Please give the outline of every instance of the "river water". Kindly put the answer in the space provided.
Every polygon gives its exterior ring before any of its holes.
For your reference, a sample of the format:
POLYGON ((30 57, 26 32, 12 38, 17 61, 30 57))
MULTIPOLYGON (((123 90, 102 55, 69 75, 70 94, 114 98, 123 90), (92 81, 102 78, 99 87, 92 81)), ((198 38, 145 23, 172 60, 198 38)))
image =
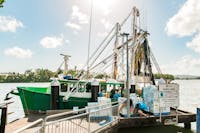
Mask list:
MULTIPOLYGON (((200 80, 176 80, 175 82, 179 84, 180 86, 180 105, 179 109, 182 109, 191 112, 196 113, 196 108, 199 107, 200 107, 200 80)), ((8 112, 14 112, 8 116, 8 122, 10 122, 20 118, 24 117, 24 114, 21 102, 19 98, 19 97, 12 95, 9 96, 13 98, 9 101, 14 101, 14 103, 13 103, 8 106, 8 112)), ((41 86, 45 87, 51 85, 48 83, 0 83, 0 103, 2 103, 7 93, 16 88, 16 86, 41 86)), ((194 123, 192 123, 192 129, 195 130, 196 124, 194 123)))

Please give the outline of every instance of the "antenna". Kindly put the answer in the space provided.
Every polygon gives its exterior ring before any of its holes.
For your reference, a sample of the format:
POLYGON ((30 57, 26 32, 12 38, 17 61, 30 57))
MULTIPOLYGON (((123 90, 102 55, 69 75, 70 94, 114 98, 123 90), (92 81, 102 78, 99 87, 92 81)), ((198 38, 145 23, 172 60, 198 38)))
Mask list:
POLYGON ((68 68, 68 63, 69 57, 72 57, 70 55, 60 54, 60 55, 64 57, 64 74, 66 77, 68 68))

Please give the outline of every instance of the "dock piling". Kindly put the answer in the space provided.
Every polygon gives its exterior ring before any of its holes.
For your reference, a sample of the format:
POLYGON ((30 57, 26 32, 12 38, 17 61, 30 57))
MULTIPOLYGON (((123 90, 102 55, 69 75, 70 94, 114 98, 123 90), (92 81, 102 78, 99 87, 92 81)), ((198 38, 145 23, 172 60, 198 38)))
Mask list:
POLYGON ((1 111, 2 109, 1 118, 1 122, 0 129, 0 133, 4 133, 5 131, 6 120, 7 114, 7 108, 5 105, 4 107, 0 107, 1 111))
POLYGON ((191 123, 190 122, 186 122, 185 124, 184 122, 184 128, 187 129, 191 129, 191 123))
POLYGON ((196 121, 196 133, 200 133, 200 108, 197 108, 196 121))

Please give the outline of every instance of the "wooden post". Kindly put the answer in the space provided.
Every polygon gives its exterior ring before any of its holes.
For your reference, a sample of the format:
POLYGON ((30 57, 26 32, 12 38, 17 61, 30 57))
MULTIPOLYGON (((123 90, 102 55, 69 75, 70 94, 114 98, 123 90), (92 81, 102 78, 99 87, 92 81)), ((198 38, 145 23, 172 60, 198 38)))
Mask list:
POLYGON ((190 122, 186 122, 185 124, 184 122, 184 128, 187 129, 191 129, 191 123, 190 122))
POLYGON ((60 109, 59 108, 59 103, 60 105, 59 97, 59 93, 60 85, 59 81, 55 80, 54 79, 51 83, 51 94, 50 98, 51 102, 50 100, 50 106, 52 110, 60 109))
POLYGON ((1 115, 1 122, 0 129, 0 133, 5 133, 6 117, 7 117, 7 107, 1 107, 2 112, 1 115))
POLYGON ((99 88, 99 82, 95 80, 93 82, 92 80, 91 87, 91 91, 92 95, 91 98, 92 102, 97 102, 98 98, 99 88))

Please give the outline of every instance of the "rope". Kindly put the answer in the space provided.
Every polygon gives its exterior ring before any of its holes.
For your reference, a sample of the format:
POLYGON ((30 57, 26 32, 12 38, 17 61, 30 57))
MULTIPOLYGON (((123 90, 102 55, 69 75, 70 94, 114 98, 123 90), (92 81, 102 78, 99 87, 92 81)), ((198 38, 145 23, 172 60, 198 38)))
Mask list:
POLYGON ((94 66, 95 67, 90 68, 90 70, 92 70, 99 66, 100 64, 104 63, 112 57, 113 57, 114 54, 113 53, 107 57, 94 66))
MULTIPOLYGON (((95 56, 95 55, 101 47, 111 34, 115 28, 117 26, 115 25, 112 29, 107 35, 104 39, 100 44, 98 47, 93 53, 88 60, 89 60, 93 59, 91 58, 95 56)), ((82 70, 88 65, 85 64, 82 68, 82 70)), ((77 74, 77 76, 78 78, 81 74, 81 72, 77 74)))
POLYGON ((103 52, 105 49, 115 36, 114 34, 107 43, 100 52, 97 56, 93 61, 90 66, 92 66, 92 64, 94 64, 98 58, 103 52))
POLYGON ((132 14, 132 10, 124 20, 125 21, 121 21, 123 22, 119 25, 123 26, 127 21, 131 15, 132 14))

